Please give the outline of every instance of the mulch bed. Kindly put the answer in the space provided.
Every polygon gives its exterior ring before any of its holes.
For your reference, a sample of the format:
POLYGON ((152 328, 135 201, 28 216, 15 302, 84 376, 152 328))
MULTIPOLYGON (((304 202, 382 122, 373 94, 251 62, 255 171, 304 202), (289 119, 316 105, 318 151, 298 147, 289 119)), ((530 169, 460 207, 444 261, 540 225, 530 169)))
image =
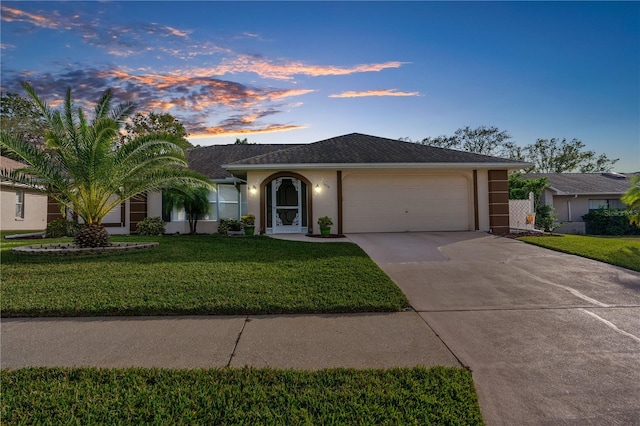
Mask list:
POLYGON ((531 232, 527 231, 527 232, 512 233, 501 235, 503 237, 515 239, 521 237, 551 237, 549 236, 556 237, 561 237, 564 235, 562 234, 547 233, 535 232, 531 232))

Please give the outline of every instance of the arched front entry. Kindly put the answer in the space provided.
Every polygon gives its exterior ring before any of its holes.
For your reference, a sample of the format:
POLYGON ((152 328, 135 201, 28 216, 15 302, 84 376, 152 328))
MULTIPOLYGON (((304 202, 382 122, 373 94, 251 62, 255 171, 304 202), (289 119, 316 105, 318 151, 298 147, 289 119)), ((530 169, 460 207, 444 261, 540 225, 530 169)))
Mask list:
POLYGON ((263 233, 271 234, 292 233, 311 233, 313 228, 312 215, 312 200, 310 190, 311 184, 304 176, 291 172, 278 172, 265 179, 261 185, 261 205, 260 228, 263 233))

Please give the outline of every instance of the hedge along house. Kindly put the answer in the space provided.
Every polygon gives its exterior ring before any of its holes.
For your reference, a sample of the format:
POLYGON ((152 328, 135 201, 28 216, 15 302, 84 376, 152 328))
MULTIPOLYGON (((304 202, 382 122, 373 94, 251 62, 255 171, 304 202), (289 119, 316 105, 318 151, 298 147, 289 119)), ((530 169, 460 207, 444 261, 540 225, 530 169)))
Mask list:
MULTIPOLYGON (((222 164, 222 168, 232 175, 246 192, 247 212, 255 214, 257 229, 266 234, 293 233, 319 233, 317 217, 330 216, 334 223, 333 233, 434 231, 489 231, 500 234, 509 232, 508 171, 529 167, 528 163, 354 133, 309 144, 283 147, 267 153, 222 164)), ((190 158, 190 167, 203 173, 202 168, 190 158)))

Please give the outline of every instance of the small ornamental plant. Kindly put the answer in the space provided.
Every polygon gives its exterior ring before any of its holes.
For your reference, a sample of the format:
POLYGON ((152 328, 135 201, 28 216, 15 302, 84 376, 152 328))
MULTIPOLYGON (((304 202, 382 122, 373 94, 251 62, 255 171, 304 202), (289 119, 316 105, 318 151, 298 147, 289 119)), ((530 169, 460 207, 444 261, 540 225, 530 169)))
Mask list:
POLYGON ((322 237, 328 237, 330 234, 330 229, 333 224, 332 220, 329 216, 324 216, 319 218, 317 222, 320 228, 320 232, 322 237))
POLYGON ((324 217, 320 217, 317 222, 321 230, 322 229, 327 229, 331 228, 332 225, 333 227, 333 223, 331 218, 327 216, 322 216, 324 217))
POLYGON ((245 215, 241 216, 241 220, 242 224, 246 227, 251 227, 255 226, 255 215, 251 214, 247 214, 249 215, 245 215))

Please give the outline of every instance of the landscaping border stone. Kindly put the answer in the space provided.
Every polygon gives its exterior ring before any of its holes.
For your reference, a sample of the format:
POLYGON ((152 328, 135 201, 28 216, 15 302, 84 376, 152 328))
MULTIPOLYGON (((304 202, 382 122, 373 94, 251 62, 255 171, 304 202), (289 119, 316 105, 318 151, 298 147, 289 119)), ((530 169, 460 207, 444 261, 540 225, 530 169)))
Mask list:
POLYGON ((84 248, 72 243, 59 243, 39 244, 17 247, 11 250, 15 253, 25 255, 49 255, 60 256, 79 255, 102 254, 117 252, 125 252, 156 247, 160 243, 154 242, 115 242, 106 247, 84 248))

